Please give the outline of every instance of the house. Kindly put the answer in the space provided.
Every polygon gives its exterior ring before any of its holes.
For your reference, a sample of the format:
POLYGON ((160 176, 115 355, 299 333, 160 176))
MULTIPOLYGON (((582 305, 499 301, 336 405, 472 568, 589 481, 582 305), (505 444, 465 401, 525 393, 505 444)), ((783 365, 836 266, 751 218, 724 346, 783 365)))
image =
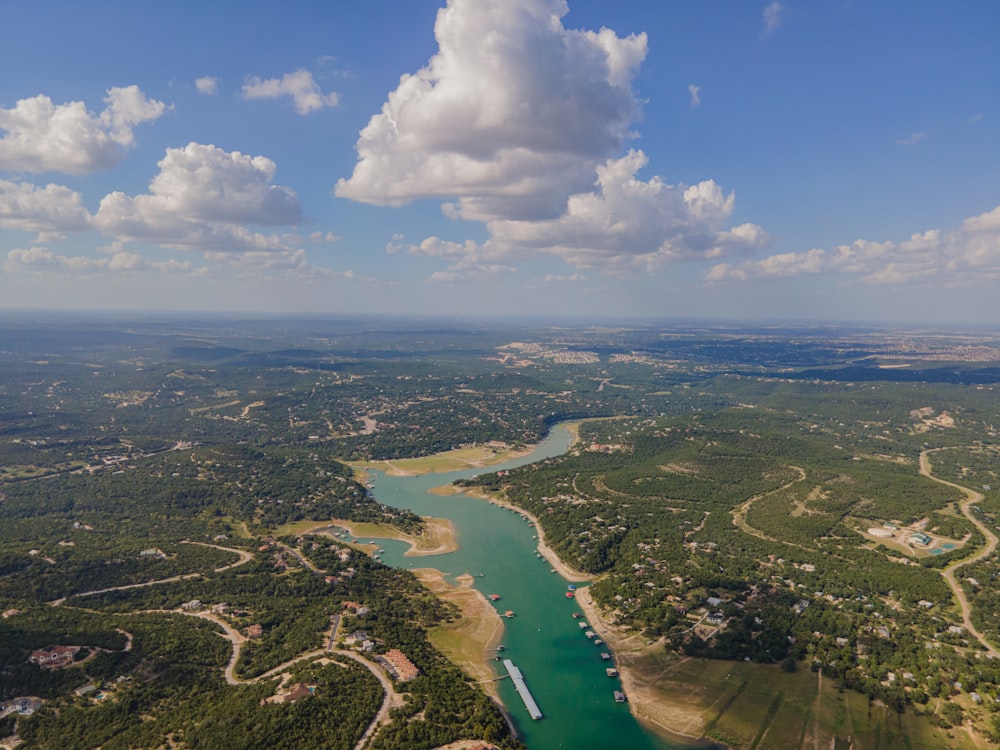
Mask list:
POLYGON ((316 686, 312 686, 301 683, 294 683, 284 692, 280 692, 261 701, 260 705, 267 703, 292 703, 300 699, 311 695, 314 693, 316 686))
POLYGON ((917 532, 910 535, 908 538, 909 543, 912 544, 922 546, 928 546, 932 540, 930 536, 922 532, 917 532))
POLYGON ((355 631, 345 637, 344 641, 346 645, 353 645, 368 640, 368 636, 366 632, 362 631, 355 631))
POLYGON ((70 646, 54 645, 46 648, 33 651, 29 658, 29 662, 33 663, 44 669, 59 669, 72 664, 75 656, 80 650, 80 646, 70 646))
POLYGON ((263 627, 259 624, 252 624, 244 629, 244 635, 250 639, 257 639, 262 637, 263 633, 263 627))
POLYGON ((413 679, 419 674, 419 670, 409 659, 403 652, 398 649, 392 649, 379 659, 387 668, 387 669, 399 682, 405 682, 413 679))

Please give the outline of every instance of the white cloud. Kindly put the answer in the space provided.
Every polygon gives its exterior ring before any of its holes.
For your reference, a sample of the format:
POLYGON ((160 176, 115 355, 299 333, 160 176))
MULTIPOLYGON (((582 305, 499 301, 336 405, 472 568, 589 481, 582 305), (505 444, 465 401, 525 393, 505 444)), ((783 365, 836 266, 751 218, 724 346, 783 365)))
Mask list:
POLYGON ((926 134, 921 132, 915 132, 905 137, 897 139, 897 144, 907 146, 912 146, 917 144, 921 141, 926 138, 926 134))
POLYGON ((764 33, 770 33, 776 30, 781 26, 783 7, 779 2, 775 1, 766 6, 763 11, 764 33))
POLYGON ((656 176, 645 182, 635 175, 648 161, 642 151, 631 151, 620 159, 611 159, 597 169, 596 191, 570 196, 565 213, 556 219, 532 221, 497 220, 487 223, 490 239, 481 245, 471 241, 463 243, 447 242, 433 237, 407 249, 411 253, 448 259, 451 271, 543 255, 556 255, 575 268, 593 268, 610 273, 657 270, 672 262, 750 254, 768 242, 768 236, 760 227, 748 223, 729 229, 725 228, 734 207, 734 194, 725 195, 711 179, 690 187, 669 185, 656 176))
POLYGON ((263 80, 258 77, 251 77, 242 89, 242 94, 245 99, 271 99, 289 95, 293 100, 296 113, 306 115, 314 111, 338 105, 339 95, 334 92, 324 94, 310 72, 301 69, 283 76, 284 77, 263 80))
POLYGON ((330 231, 322 232, 324 231, 314 231, 308 235, 309 241, 315 244, 326 243, 333 243, 339 240, 339 236, 330 231))
POLYGON ((909 239, 901 242, 877 242, 858 240, 851 244, 838 246, 831 251, 815 249, 800 253, 785 253, 735 264, 723 263, 712 267, 705 276, 708 282, 735 281, 744 282, 764 279, 817 274, 841 274, 870 284, 898 284, 924 281, 944 285, 966 284, 1000 279, 1000 205, 991 211, 965 220, 957 229, 946 233, 934 230, 912 235, 909 239))
POLYGON ((185 148, 168 149, 164 158, 158 164, 160 171, 150 184, 150 193, 133 197, 115 191, 102 200, 93 223, 105 234, 125 240, 149 240, 169 247, 221 251, 283 251, 289 249, 282 237, 251 232, 243 224, 274 225, 297 224, 301 218, 301 208, 295 192, 287 187, 270 185, 276 170, 275 163, 266 157, 245 155, 237 151, 226 152, 213 145, 190 143, 185 148))
POLYGON ((569 195, 588 186, 595 166, 621 150, 639 106, 630 84, 646 54, 646 34, 620 38, 608 28, 596 32, 564 29, 561 19, 569 11, 564 0, 451 0, 438 14, 434 32, 440 49, 422 70, 405 76, 362 131, 356 146, 359 158, 351 177, 337 182, 336 195, 378 205, 396 205, 427 197, 457 197, 446 209, 448 215, 467 219, 528 218, 559 215, 569 195))
POLYGON ((551 274, 547 274, 535 280, 535 286, 545 286, 571 284, 578 284, 586 281, 586 277, 579 273, 574 273, 569 275, 551 274))
POLYGON ((113 166, 122 158, 124 151, 134 143, 133 129, 136 125, 158 119, 168 109, 164 103, 149 99, 135 86, 108 89, 105 99, 106 108, 99 116, 89 112, 82 101, 56 105, 45 95, 19 100, 12 109, 0 109, 0 169, 33 172, 57 171, 82 174, 113 166))
POLYGON ((91 217, 84 205, 80 194, 66 187, 53 184, 41 188, 25 182, 18 183, 0 180, 0 228, 49 233, 85 230, 90 226, 91 217))
POLYGON ((688 85, 688 89, 690 96, 690 107, 695 108, 700 107, 701 103, 700 96, 700 92, 701 88, 694 84, 688 85))
POLYGON ((218 93, 219 84, 219 80, 217 77, 205 76, 204 77, 200 77, 195 80, 195 85, 198 92, 207 95, 214 95, 218 93))
POLYGON ((437 237, 428 237, 418 245, 407 246, 391 243, 386 248, 390 254, 403 250, 412 255, 420 255, 442 259, 448 262, 447 270, 433 273, 427 280, 439 282, 450 282, 466 278, 503 273, 516 273, 516 268, 511 265, 499 262, 493 247, 488 243, 482 245, 470 240, 461 243, 443 240, 437 237))
POLYGON ((10 273, 61 273, 69 275, 88 274, 125 274, 134 272, 151 271, 174 273, 189 273, 192 269, 191 264, 176 261, 158 262, 150 262, 138 253, 119 250, 105 257, 67 256, 54 253, 47 248, 37 246, 29 249, 14 249, 9 252, 3 264, 3 271, 10 273))

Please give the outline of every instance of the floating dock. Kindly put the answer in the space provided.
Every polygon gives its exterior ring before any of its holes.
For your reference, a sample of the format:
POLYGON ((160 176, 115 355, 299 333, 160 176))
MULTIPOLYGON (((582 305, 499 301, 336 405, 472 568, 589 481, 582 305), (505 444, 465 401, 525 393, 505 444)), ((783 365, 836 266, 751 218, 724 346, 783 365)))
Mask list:
POLYGON ((510 659, 505 659, 503 662, 505 668, 513 683, 515 688, 525 705, 532 719, 537 720, 542 718, 542 714, 529 690, 526 685, 523 675, 510 659))

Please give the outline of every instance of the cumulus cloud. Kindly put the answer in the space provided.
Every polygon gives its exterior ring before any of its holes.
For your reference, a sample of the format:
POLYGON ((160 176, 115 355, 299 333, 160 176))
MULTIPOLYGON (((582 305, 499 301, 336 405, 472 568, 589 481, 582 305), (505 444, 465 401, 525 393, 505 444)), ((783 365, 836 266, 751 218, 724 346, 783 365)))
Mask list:
POLYGON ((630 84, 647 52, 645 33, 621 38, 607 28, 597 32, 565 29, 561 19, 569 10, 564 0, 451 0, 438 13, 434 32, 440 49, 422 70, 405 76, 362 131, 356 146, 359 157, 351 178, 338 180, 335 195, 378 205, 398 205, 428 196, 456 198, 445 210, 452 217, 478 220, 550 217, 562 212, 567 197, 591 183, 595 166, 619 151, 630 136, 629 126, 640 108, 630 84))
POLYGON ((775 1, 766 6, 763 11, 764 33, 768 34, 774 32, 781 26, 783 7, 779 2, 775 1))
POLYGON ((504 273, 516 273, 517 269, 512 265, 500 262, 496 248, 488 243, 481 245, 471 240, 463 242, 455 242, 443 240, 437 237, 429 237, 417 245, 408 246, 397 243, 390 243, 387 247, 388 252, 393 253, 403 250, 412 255, 420 255, 442 259, 448 262, 447 270, 434 272, 427 279, 437 282, 451 282, 466 278, 504 273))
POLYGON ((337 241, 341 238, 339 236, 330 231, 322 232, 324 231, 314 231, 308 235, 309 241, 315 244, 328 243, 332 243, 337 241))
POLYGON ((164 158, 158 164, 160 171, 150 184, 150 193, 133 197, 120 192, 112 192, 101 201, 94 223, 105 234, 127 240, 148 240, 170 247, 222 251, 283 251, 288 249, 283 237, 252 232, 243 225, 286 225, 299 223, 302 210, 295 192, 289 188, 270 184, 277 168, 273 161, 265 157, 225 151, 213 145, 191 143, 183 148, 168 149, 164 158))
POLYGON ((450 280, 489 273, 515 272, 515 261, 552 255, 579 269, 595 269, 611 274, 659 270, 672 262, 749 255, 769 243, 769 236, 759 226, 747 224, 726 228, 734 206, 734 194, 726 195, 711 179, 690 187, 669 185, 656 176, 644 182, 635 175, 648 161, 642 151, 631 151, 621 159, 611 159, 597 169, 596 190, 571 196, 561 217, 545 220, 493 220, 486 224, 490 237, 484 244, 473 241, 455 242, 432 237, 411 245, 395 240, 386 247, 390 253, 402 252, 445 260, 447 270, 433 275, 433 280, 450 280))
POLYGON ((86 230, 90 225, 91 217, 84 205, 80 194, 63 186, 49 184, 43 188, 24 182, 16 183, 0 179, 0 227, 7 229, 51 233, 86 230))
POLYGON ((338 105, 339 97, 336 92, 324 94, 310 72, 301 69, 292 73, 286 74, 281 78, 263 79, 252 77, 243 85, 242 94, 244 99, 271 99, 287 96, 292 98, 296 114, 307 115, 314 111, 338 105))
POLYGON ((845 275, 870 284, 897 284, 925 281, 944 284, 963 284, 1000 278, 1000 205, 991 211, 965 220, 957 229, 944 233, 936 229, 913 235, 903 242, 877 242, 858 240, 851 244, 838 246, 832 250, 814 249, 799 253, 784 253, 736 264, 724 263, 713 266, 705 276, 709 282, 735 281, 740 282, 823 273, 845 275))
POLYGON ((220 266, 226 266, 235 271, 243 278, 268 278, 281 277, 303 281, 314 281, 334 279, 356 279, 366 281, 371 281, 349 270, 341 271, 309 265, 305 250, 289 248, 281 251, 207 252, 204 258, 210 263, 220 266))
POLYGON ((7 255, 3 264, 3 271, 10 273, 27 273, 42 272, 48 274, 61 272, 66 274, 97 273, 121 274, 144 271, 155 271, 173 273, 189 273, 193 270, 190 263, 177 261, 151 262, 141 255, 133 252, 118 250, 104 257, 70 256, 56 254, 47 248, 35 246, 29 249, 13 249, 7 255))
POLYGON ((611 159, 597 169, 596 190, 570 196, 565 212, 556 219, 532 221, 516 220, 493 220, 486 225, 491 238, 481 245, 471 241, 463 243, 447 242, 433 237, 407 249, 411 253, 448 259, 451 271, 462 271, 466 265, 481 267, 488 264, 509 263, 512 259, 554 254, 575 268, 591 268, 613 273, 657 270, 675 261, 708 259, 751 254, 770 240, 764 230, 752 223, 726 228, 736 200, 732 193, 727 195, 710 179, 693 186, 669 185, 656 176, 644 182, 635 175, 648 161, 644 153, 633 150, 620 159, 611 159))
POLYGON ((195 80, 195 85, 198 92, 207 95, 214 95, 218 93, 219 79, 215 77, 207 76, 200 77, 195 80))
POLYGON ((84 174, 116 165, 134 141, 133 130, 138 124, 157 120, 167 109, 165 103, 147 98, 135 85, 129 87, 108 89, 104 100, 106 107, 99 115, 89 112, 81 101, 57 105, 46 95, 19 100, 12 109, 0 109, 0 169, 33 172, 58 171, 76 174, 84 174))

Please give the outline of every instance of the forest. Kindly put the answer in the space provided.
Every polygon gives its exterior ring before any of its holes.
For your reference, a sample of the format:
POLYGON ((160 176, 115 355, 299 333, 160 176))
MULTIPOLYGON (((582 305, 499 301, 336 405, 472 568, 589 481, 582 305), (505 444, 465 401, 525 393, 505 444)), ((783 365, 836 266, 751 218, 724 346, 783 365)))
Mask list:
POLYGON ((16 734, 27 747, 190 747, 354 747, 380 710, 384 690, 372 673, 328 637, 363 630, 376 656, 397 647, 421 670, 369 744, 385 750, 433 748, 461 739, 479 739, 509 750, 521 747, 494 701, 429 643, 426 630, 456 615, 406 571, 392 569, 327 535, 287 532, 293 524, 343 519, 420 532, 421 518, 377 502, 349 464, 355 461, 416 457, 485 442, 513 449, 536 443, 554 423, 579 418, 579 440, 567 454, 500 474, 484 471, 471 483, 536 515, 552 548, 570 565, 596 575, 593 596, 614 618, 676 654, 813 669, 895 709, 999 738, 1000 677, 981 640, 966 628, 946 577, 950 570, 970 602, 970 621, 987 643, 999 644, 1000 571, 994 554, 973 560, 1000 518, 999 401, 990 363, 1000 361, 1000 339, 987 333, 787 328, 531 321, 482 322, 334 319, 66 316, 41 315, 0 318, 0 702, 29 697, 42 702, 32 716, 10 711, 0 719, 0 737, 16 734), (55 646, 80 647, 65 668, 45 670, 29 659, 34 651, 55 646), (293 681, 312 686, 310 696, 292 703, 264 703, 293 681), (997 352, 993 360, 963 358, 972 350, 997 352), (346 600, 365 604, 364 617, 343 606, 346 600), (941 481, 920 474, 921 455, 941 481), (929 536, 924 547, 907 541, 917 531, 929 536))

